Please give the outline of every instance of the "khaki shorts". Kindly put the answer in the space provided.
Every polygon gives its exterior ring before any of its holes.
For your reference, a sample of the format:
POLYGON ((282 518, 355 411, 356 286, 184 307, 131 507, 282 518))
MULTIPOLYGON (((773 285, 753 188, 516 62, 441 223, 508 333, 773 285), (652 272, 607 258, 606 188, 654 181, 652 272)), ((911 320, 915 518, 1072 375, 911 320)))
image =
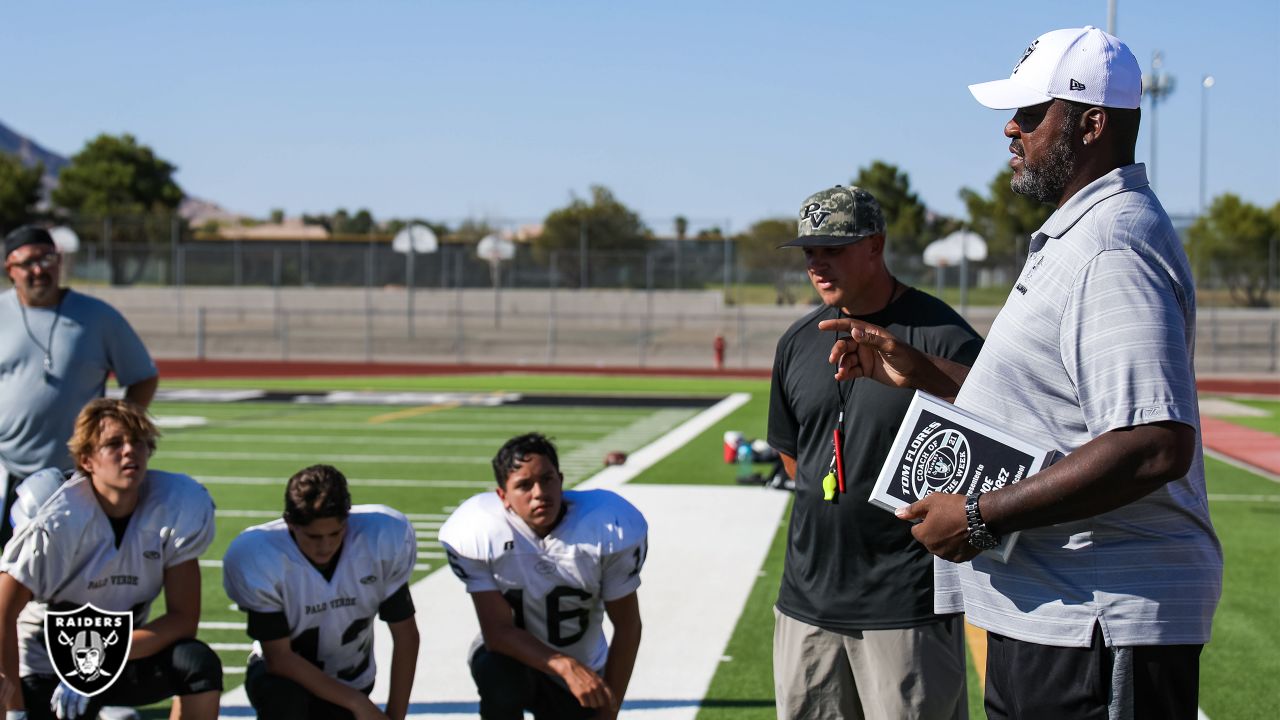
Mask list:
POLYGON ((958 616, 913 628, 838 633, 812 626, 782 614, 776 608, 773 656, 777 717, 781 720, 879 720, 884 719, 967 720, 968 713, 962 618, 958 616))

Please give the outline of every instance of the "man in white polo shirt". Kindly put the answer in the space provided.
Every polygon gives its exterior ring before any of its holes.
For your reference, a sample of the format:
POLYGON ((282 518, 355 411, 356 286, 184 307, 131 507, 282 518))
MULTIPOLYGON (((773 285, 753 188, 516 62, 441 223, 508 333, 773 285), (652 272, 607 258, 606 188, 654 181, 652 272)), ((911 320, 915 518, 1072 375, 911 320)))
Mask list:
POLYGON ((986 708, 991 718, 1196 718, 1199 659, 1221 591, 1222 553, 1208 513, 1194 375, 1195 291, 1187 257, 1135 154, 1142 78, 1137 60, 1121 41, 1093 27, 1047 32, 1025 50, 1009 79, 969 86, 977 101, 994 109, 1017 109, 1003 130, 1011 142, 1012 189, 1058 208, 1031 240, 1029 256, 972 369, 922 353, 879 328, 847 319, 823 322, 819 328, 850 330, 852 337, 832 347, 839 377, 871 376, 890 384, 925 389, 1016 434, 1058 448, 1066 458, 1016 485, 980 495, 933 494, 898 513, 917 522, 912 534, 938 557, 939 588, 954 573, 969 621, 989 631, 986 708), (1008 532, 1023 531, 1007 565, 977 553, 1008 532))

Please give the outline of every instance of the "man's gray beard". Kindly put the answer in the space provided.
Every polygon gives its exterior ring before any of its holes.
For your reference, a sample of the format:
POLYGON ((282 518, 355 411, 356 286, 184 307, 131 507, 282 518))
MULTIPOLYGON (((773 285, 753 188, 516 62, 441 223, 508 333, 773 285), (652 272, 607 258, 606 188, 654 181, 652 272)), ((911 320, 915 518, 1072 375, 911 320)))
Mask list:
POLYGON ((1049 150, 1046 157, 1033 168, 1024 160, 1021 175, 1015 173, 1011 180, 1011 189, 1016 193, 1046 204, 1058 204, 1074 171, 1075 153, 1070 144, 1070 133, 1064 130, 1049 150))

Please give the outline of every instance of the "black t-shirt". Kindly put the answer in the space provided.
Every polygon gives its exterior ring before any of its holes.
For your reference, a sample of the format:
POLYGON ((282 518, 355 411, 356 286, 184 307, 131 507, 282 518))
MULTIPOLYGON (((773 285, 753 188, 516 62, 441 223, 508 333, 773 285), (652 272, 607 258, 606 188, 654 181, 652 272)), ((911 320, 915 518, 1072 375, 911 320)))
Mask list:
MULTIPOLYGON (((828 471, 832 456, 832 434, 837 424, 840 396, 828 357, 836 334, 817 330, 817 322, 842 316, 838 309, 822 306, 795 323, 779 340, 774 363, 768 425, 768 444, 797 460, 795 501, 792 509, 784 571, 777 603, 778 611, 808 624, 835 631, 902 628, 934 622, 932 558, 910 533, 910 524, 866 502, 913 395, 913 390, 892 388, 865 377, 840 384, 846 403, 842 452, 847 492, 834 503, 823 500, 821 479, 828 471)), ((888 329, 894 336, 927 353, 971 365, 982 346, 982 339, 957 313, 939 299, 910 288, 883 310, 858 318, 888 329)))

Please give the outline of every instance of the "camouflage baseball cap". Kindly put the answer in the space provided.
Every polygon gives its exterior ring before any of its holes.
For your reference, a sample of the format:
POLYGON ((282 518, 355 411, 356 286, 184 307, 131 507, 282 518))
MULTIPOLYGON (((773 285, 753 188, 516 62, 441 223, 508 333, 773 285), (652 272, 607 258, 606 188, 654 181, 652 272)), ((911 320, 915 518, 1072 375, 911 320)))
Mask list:
POLYGON ((877 200, 867 191, 855 186, 846 187, 838 186, 810 195, 804 202, 799 213, 797 239, 778 247, 832 247, 855 243, 865 237, 885 234, 885 224, 881 208, 877 200))

